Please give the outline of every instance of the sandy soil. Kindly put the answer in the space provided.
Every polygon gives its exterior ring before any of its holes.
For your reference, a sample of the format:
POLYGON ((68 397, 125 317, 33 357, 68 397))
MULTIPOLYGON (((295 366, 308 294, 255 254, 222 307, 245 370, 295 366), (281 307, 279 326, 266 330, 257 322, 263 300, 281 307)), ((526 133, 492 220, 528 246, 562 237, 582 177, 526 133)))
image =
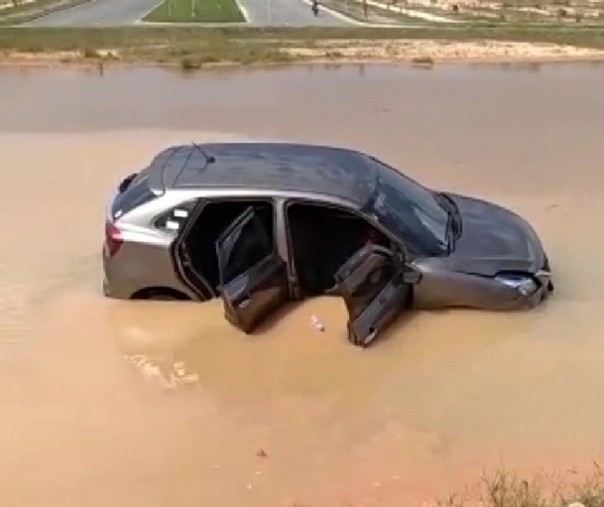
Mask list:
POLYGON ((600 219, 604 212, 601 144, 596 134, 603 129, 600 91, 584 74, 553 73, 553 77, 478 71, 371 75, 364 81, 346 74, 313 72, 308 74, 264 74, 182 81, 146 73, 92 83, 92 77, 69 74, 4 76, 0 89, 5 115, 0 121, 0 166, 4 180, 0 212, 3 242, 0 264, 0 486, 4 506, 151 506, 265 507, 412 506, 471 484, 483 470, 503 465, 531 473, 542 468, 564 470, 602 458, 604 415, 601 400, 604 349, 600 219), (220 304, 147 304, 105 300, 100 293, 100 253, 105 199, 120 177, 147 161, 158 149, 174 142, 242 138, 253 134, 347 143, 385 154, 425 182, 493 199, 520 212, 534 224, 549 249, 556 274, 557 294, 543 307, 529 313, 498 314, 464 311, 418 313, 393 326, 380 345, 362 352, 345 342, 345 310, 337 298, 316 299, 292 307, 266 329, 250 338, 237 333, 223 320, 220 304), (146 130, 152 120, 130 108, 137 100, 167 124, 190 117, 224 132, 233 118, 243 135, 203 130, 146 130), (100 116, 124 123, 135 121, 140 129, 89 131, 100 116), (324 116, 321 123, 302 98, 310 94, 324 116), (309 322, 314 313, 326 323, 326 333, 315 332, 309 322), (235 103, 231 99, 241 87, 253 91, 235 103), (161 89, 170 99, 156 106, 161 89), (358 130, 361 124, 371 124, 372 132, 358 130), (212 99, 216 112, 200 98, 212 99), (360 104, 352 113, 343 106, 360 104))
POLYGON ((430 58, 435 61, 492 61, 507 60, 512 61, 533 60, 580 59, 599 59, 604 57, 604 51, 600 50, 553 44, 489 41, 463 42, 456 42, 433 40, 396 40, 394 41, 376 41, 369 43, 365 41, 329 41, 319 44, 318 48, 303 48, 289 50, 293 55, 314 58, 330 57, 335 59, 372 60, 400 60, 407 61, 422 58, 430 58))

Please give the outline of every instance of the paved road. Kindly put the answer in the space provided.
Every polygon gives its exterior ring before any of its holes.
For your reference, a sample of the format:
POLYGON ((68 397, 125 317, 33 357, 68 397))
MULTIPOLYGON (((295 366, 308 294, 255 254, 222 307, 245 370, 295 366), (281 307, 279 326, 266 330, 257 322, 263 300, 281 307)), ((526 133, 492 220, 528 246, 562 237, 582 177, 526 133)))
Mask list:
POLYGON ((160 0, 92 0, 92 1, 72 8, 60 11, 32 21, 21 26, 39 27, 94 26, 115 26, 131 24, 140 19, 162 1, 160 0))
POLYGON ((238 0, 240 6, 245 12, 250 24, 257 25, 290 26, 339 26, 351 24, 351 20, 335 13, 321 9, 318 18, 313 15, 310 4, 302 0, 238 0))
MULTIPOLYGON (((91 2, 37 19, 23 25, 31 27, 102 26, 112 26, 129 25, 139 20, 161 2, 161 0, 92 0, 91 2)), ((343 16, 322 10, 317 18, 312 14, 310 4, 305 0, 239 0, 239 4, 244 11, 251 25, 298 26, 318 25, 323 26, 340 26, 349 24, 353 21, 343 16)))

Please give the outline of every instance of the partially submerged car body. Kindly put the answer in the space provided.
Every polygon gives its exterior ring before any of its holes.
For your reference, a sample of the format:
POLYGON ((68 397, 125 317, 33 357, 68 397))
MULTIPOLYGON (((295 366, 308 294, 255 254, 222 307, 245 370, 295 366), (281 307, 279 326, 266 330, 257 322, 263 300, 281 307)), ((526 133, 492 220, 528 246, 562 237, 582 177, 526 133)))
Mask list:
POLYGON ((495 310, 527 309, 541 302, 552 289, 549 262, 537 235, 524 220, 504 208, 469 197, 429 190, 374 158, 353 150, 321 146, 280 143, 221 143, 175 146, 159 154, 145 170, 124 180, 108 209, 104 252, 105 294, 116 297, 139 298, 205 299, 221 296, 228 321, 248 333, 278 307, 293 299, 305 298, 304 273, 295 246, 310 240, 298 238, 289 210, 296 206, 321 208, 328 213, 342 213, 363 223, 384 240, 377 243, 359 241, 330 272, 337 293, 344 298, 349 314, 349 341, 366 347, 403 309, 461 306, 495 310), (229 203, 227 212, 205 220, 206 232, 194 235, 200 216, 217 203, 229 203), (216 275, 207 266, 195 267, 196 261, 216 257, 216 275))

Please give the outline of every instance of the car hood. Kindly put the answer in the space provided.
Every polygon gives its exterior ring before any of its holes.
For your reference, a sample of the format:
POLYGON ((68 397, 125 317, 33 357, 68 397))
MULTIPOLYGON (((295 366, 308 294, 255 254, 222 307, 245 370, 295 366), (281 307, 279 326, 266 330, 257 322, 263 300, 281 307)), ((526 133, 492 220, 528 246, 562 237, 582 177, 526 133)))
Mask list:
POLYGON ((527 222, 511 211, 491 203, 463 196, 448 194, 458 208, 461 216, 462 228, 461 236, 456 240, 454 249, 449 258, 450 267, 456 271, 487 276, 492 276, 502 271, 519 271, 535 273, 545 265, 545 255, 540 241, 535 232, 527 222))

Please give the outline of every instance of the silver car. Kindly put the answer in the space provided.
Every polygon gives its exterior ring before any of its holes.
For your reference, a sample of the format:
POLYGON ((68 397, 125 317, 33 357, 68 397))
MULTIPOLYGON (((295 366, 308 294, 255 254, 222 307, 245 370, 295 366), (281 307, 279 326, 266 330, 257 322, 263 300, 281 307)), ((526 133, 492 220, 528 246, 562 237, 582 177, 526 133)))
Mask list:
POLYGON ((522 218, 499 206, 473 198, 428 189, 373 157, 354 150, 324 146, 280 143, 219 143, 173 146, 159 153, 145 169, 122 180, 107 209, 104 251, 104 291, 107 296, 128 299, 204 300, 222 297, 226 319, 247 334, 286 301, 326 294, 337 294, 343 298, 349 313, 348 336, 353 345, 366 346, 399 314, 409 308, 469 307, 492 310, 529 309, 544 300, 553 289, 549 262, 538 236, 522 218))

